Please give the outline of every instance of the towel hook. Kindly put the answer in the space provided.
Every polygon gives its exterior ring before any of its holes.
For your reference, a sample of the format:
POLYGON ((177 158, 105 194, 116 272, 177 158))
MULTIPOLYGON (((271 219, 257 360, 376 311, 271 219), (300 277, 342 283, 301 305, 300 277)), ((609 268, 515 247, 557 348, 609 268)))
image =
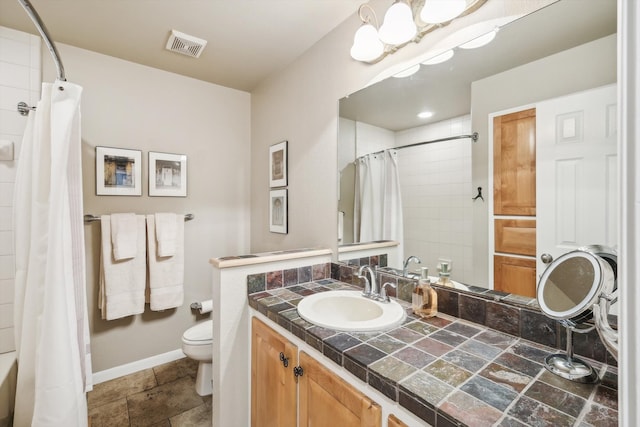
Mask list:
POLYGON ((482 193, 482 187, 477 187, 477 190, 478 192, 476 196, 472 198, 473 201, 477 200, 479 197, 483 202, 484 200, 482 193))

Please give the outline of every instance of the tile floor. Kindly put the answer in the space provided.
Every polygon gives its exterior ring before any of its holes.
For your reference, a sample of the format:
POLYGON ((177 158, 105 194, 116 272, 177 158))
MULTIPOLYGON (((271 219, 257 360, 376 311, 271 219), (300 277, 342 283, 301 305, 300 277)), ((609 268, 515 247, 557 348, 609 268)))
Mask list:
POLYGON ((195 380, 197 369, 197 362, 187 358, 181 359, 95 385, 93 390, 88 395, 88 404, 90 427, 141 427, 145 426, 162 427, 203 427, 212 426, 212 415, 211 396, 201 397, 195 392, 195 380))

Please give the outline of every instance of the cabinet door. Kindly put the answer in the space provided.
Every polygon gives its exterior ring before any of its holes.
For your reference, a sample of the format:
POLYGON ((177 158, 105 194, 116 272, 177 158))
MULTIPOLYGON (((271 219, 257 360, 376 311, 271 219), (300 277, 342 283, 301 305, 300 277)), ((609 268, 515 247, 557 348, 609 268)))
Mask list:
POLYGON ((536 256, 536 220, 510 219, 495 219, 495 251, 504 253, 524 255, 534 257, 536 256))
POLYGON ((297 347, 277 333, 264 323, 254 317, 252 321, 251 394, 251 427, 296 427, 296 383, 292 368, 297 365, 297 347), (288 359, 287 368, 280 358, 281 352, 288 359))
POLYGON ((536 109, 531 109, 518 112, 494 117, 494 146, 493 153, 494 163, 493 167, 494 181, 494 215, 528 215, 532 216, 536 214, 536 109))
POLYGON ((494 258, 494 286, 495 290, 536 298, 536 262, 535 258, 522 258, 496 255, 494 258))
POLYGON ((398 419, 395 415, 391 414, 388 417, 388 427, 409 427, 405 423, 398 419))
POLYGON ((381 409, 377 404, 347 383, 304 352, 300 352, 300 365, 303 369, 303 374, 299 379, 299 404, 300 408, 299 427, 329 427, 344 426, 355 427, 359 426, 366 427, 381 427, 381 409))

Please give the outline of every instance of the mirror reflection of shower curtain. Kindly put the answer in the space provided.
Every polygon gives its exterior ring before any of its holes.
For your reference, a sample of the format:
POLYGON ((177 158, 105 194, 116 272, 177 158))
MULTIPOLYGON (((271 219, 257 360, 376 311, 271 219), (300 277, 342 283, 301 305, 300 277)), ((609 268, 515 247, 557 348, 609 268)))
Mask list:
POLYGON ((86 426, 88 422, 85 392, 91 389, 92 375, 86 297, 85 257, 82 188, 80 114, 81 87, 67 82, 56 81, 55 84, 42 84, 42 97, 35 112, 29 113, 16 175, 14 202, 15 277, 14 316, 18 370, 14 419, 15 426, 86 426))
POLYGON ((397 150, 386 150, 383 154, 370 154, 356 159, 356 175, 354 209, 354 242, 365 242, 379 240, 396 240, 402 247, 403 229, 402 206, 398 168, 397 150))

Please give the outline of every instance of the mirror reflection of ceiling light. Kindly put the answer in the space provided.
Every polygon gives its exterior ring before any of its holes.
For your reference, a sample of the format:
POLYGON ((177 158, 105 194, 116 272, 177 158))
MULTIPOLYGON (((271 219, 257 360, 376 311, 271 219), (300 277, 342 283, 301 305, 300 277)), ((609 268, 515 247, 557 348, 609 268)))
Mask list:
POLYGON ((427 65, 433 65, 437 64, 442 63, 450 59, 454 56, 454 49, 450 49, 437 55, 427 60, 422 62, 422 64, 427 65))
POLYGON ((434 113, 429 111, 424 111, 419 113, 418 112, 417 117, 424 119, 432 117, 434 113))
POLYGON ((460 45, 459 47, 463 49, 473 49, 484 46, 491 42, 495 37, 499 28, 495 29, 471 40, 470 41, 460 45))
POLYGON ((419 70, 421 64, 417 64, 413 66, 404 70, 393 75, 393 77, 398 78, 404 78, 410 76, 414 74, 419 70))
POLYGON ((465 10, 466 6, 466 0, 425 0, 425 4, 420 13, 420 19, 424 22, 430 24, 435 24, 449 21, 455 18, 465 10))
POLYGON ((403 0, 396 0, 392 6, 386 12, 383 23, 379 30, 379 37, 382 42, 391 45, 397 45, 405 43, 411 40, 417 34, 417 27, 414 21, 412 11, 409 5, 403 0))

